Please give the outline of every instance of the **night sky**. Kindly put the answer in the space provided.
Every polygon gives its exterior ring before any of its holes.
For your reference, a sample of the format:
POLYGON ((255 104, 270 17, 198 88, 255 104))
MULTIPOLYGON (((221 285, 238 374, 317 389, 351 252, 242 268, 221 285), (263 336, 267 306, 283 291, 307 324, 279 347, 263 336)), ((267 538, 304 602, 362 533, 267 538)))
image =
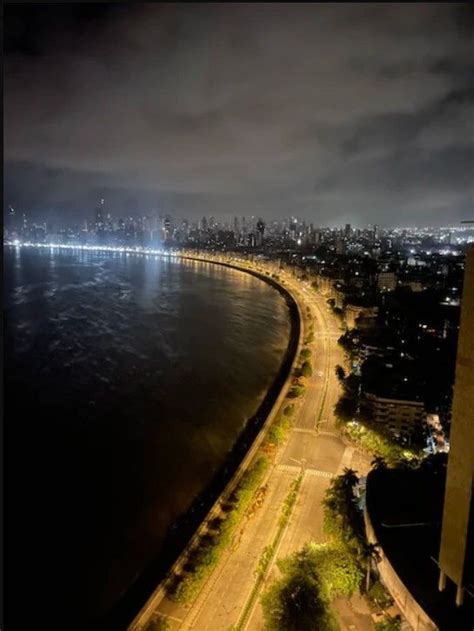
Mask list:
POLYGON ((98 198, 104 195, 116 215, 156 210, 197 219, 204 214, 222 217, 258 215, 268 219, 294 215, 321 225, 378 223, 382 225, 444 225, 473 217, 474 154, 474 9, 464 4, 245 4, 29 5, 7 4, 4 9, 4 160, 4 201, 35 217, 53 220, 57 213, 71 221, 90 216, 98 198))

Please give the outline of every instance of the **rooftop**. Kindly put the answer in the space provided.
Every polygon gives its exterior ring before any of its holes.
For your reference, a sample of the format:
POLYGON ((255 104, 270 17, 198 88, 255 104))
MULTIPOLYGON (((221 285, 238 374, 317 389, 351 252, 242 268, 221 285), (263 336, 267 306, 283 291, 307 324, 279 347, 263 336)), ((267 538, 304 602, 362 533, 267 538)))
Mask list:
MULTIPOLYGON (((449 579, 444 592, 438 592, 439 569, 437 563, 439 549, 446 471, 444 454, 431 459, 421 469, 377 469, 369 473, 366 490, 366 504, 377 538, 387 557, 406 587, 424 610, 442 631, 472 631, 474 618, 474 601, 472 587, 474 580, 474 555, 466 555, 466 589, 464 603, 459 609, 455 604, 455 588, 449 579)), ((472 550, 474 539, 474 526, 471 519, 470 541, 472 550)))

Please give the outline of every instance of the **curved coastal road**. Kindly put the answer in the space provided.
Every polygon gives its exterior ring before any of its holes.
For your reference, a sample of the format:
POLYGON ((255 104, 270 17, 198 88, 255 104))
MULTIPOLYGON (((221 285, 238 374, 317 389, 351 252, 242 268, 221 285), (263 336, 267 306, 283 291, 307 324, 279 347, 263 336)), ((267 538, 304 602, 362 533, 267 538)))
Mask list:
MULTIPOLYGON (((263 550, 275 540, 282 505, 293 481, 302 473, 302 482, 288 524, 279 540, 275 556, 267 572, 265 584, 279 575, 274 560, 292 553, 309 541, 324 541, 322 529, 323 517, 321 502, 332 476, 337 475, 347 466, 365 473, 368 463, 359 459, 356 453, 341 440, 336 430, 333 409, 340 392, 340 386, 335 375, 335 365, 344 363, 343 353, 336 341, 341 333, 336 317, 330 312, 325 300, 308 285, 283 272, 284 284, 300 304, 306 330, 310 321, 306 314, 306 305, 310 308, 315 334, 314 342, 309 345, 312 351, 313 376, 307 380, 307 392, 302 402, 296 401, 294 423, 287 442, 278 452, 267 478, 267 489, 264 502, 248 522, 243 523, 235 544, 222 557, 193 604, 187 609, 163 598, 155 613, 167 616, 172 629, 207 631, 225 631, 232 627, 255 630, 263 628, 263 620, 259 597, 262 590, 255 591, 255 570, 263 550)), ((346 625, 340 620, 342 628, 365 628, 354 625, 352 618, 346 625)))

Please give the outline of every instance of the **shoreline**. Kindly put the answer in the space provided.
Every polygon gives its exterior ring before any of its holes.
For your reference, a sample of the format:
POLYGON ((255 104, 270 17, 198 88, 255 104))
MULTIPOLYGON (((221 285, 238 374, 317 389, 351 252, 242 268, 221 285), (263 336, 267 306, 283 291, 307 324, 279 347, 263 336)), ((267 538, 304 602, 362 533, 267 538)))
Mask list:
POLYGON ((84 251, 120 252, 134 255, 151 256, 174 260, 187 260, 222 266, 254 276, 277 290, 284 299, 288 310, 290 325, 287 345, 276 374, 253 416, 249 418, 211 480, 190 503, 186 511, 170 525, 159 550, 109 611, 99 618, 87 624, 87 628, 95 631, 133 628, 147 622, 147 612, 164 596, 164 585, 198 538, 223 497, 228 497, 244 473, 254 461, 254 457, 268 430, 286 398, 286 394, 302 343, 303 315, 296 300, 284 285, 264 273, 244 267, 236 263, 213 259, 213 253, 200 253, 148 251, 129 248, 95 247, 66 244, 35 244, 30 242, 24 244, 6 243, 14 247, 34 247, 49 249, 84 251))
MULTIPOLYGON (((201 531, 212 518, 223 496, 228 496, 253 461, 255 454, 286 397, 287 388, 297 361, 303 338, 303 318, 297 302, 288 289, 274 279, 254 270, 249 270, 236 264, 218 261, 196 255, 176 254, 177 258, 224 266, 244 273, 248 273, 276 289, 284 298, 288 308, 290 321, 290 332, 287 347, 276 376, 253 417, 249 418, 227 455, 223 463, 210 482, 190 505, 183 518, 184 526, 181 531, 181 544, 174 547, 174 559, 160 557, 146 569, 124 596, 112 613, 105 628, 112 630, 117 628, 138 629, 146 624, 149 613, 165 595, 165 586, 177 566, 182 565, 190 549, 199 537, 201 531), (154 588, 150 588, 153 581, 152 574, 154 574, 154 588), (149 594, 143 599, 145 590, 149 594)), ((162 547, 168 546, 166 537, 162 547)))

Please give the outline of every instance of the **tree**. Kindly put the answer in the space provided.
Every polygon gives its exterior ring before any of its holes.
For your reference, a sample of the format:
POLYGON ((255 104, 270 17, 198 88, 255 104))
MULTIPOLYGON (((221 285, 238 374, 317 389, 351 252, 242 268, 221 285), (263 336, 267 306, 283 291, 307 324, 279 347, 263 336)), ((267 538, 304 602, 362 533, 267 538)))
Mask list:
POLYGON ((380 562, 381 558, 379 550, 379 545, 365 542, 361 549, 360 555, 360 559, 362 563, 366 566, 366 583, 365 590, 368 594, 370 587, 370 577, 372 564, 373 562, 377 563, 380 562))
POLYGON ((270 631, 313 631, 319 629, 326 631, 334 631, 337 627, 328 602, 324 595, 324 589, 322 585, 320 576, 309 549, 306 546, 303 550, 279 562, 278 566, 282 573, 282 578, 272 583, 262 597, 262 604, 265 622, 265 628, 270 631))
POLYGON ((350 597, 354 592, 358 590, 363 578, 363 574, 360 568, 356 558, 346 547, 338 543, 309 544, 313 562, 317 572, 321 579, 321 587, 323 596, 330 601, 339 596, 350 597))
POLYGON ((359 478, 355 470, 345 467, 343 473, 340 477, 341 486, 349 493, 353 493, 355 488, 359 481, 359 478))
POLYGON ((349 356, 349 357, 353 357, 355 353, 356 346, 358 342, 357 334, 355 330, 351 331, 348 331, 341 336, 338 340, 338 344, 342 347, 349 356))
POLYGON ((359 555, 363 545, 366 541, 365 528, 362 514, 357 505, 354 491, 359 479, 353 469, 345 469, 344 474, 332 479, 323 501, 324 513, 324 530, 334 539, 342 543, 352 550, 354 554, 359 555))
POLYGON ((359 396, 360 382, 360 377, 359 377, 353 373, 351 373, 344 379, 342 383, 344 391, 346 396, 350 398, 356 398, 359 396))
POLYGON ((339 381, 343 381, 345 377, 345 372, 342 366, 338 365, 337 364, 335 371, 336 375, 339 380, 339 381))
POLYGON ((342 396, 335 405, 334 410, 334 414, 339 420, 343 422, 347 422, 352 421, 354 417, 357 410, 357 401, 351 398, 345 397, 347 396, 342 396))
POLYGON ((307 360, 305 361, 304 361, 302 365, 301 372, 302 376, 308 378, 312 376, 312 368, 311 363, 307 360))

